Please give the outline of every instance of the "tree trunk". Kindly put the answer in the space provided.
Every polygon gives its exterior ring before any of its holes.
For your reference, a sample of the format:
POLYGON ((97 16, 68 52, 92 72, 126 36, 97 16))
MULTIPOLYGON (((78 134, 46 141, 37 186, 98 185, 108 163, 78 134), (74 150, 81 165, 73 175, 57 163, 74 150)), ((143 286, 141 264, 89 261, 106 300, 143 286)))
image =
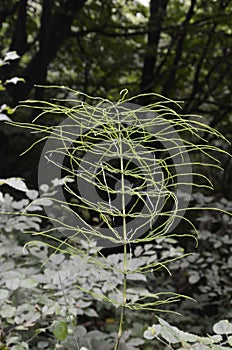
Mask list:
MULTIPOLYGON (((82 8, 87 0, 78 0, 60 1, 59 7, 55 8, 54 0, 43 0, 40 28, 38 36, 39 44, 38 50, 36 52, 22 74, 26 82, 23 84, 19 84, 13 87, 9 87, 8 91, 12 98, 14 106, 18 103, 18 101, 26 99, 35 84, 42 85, 46 84, 48 66, 56 56, 58 51, 67 37, 69 36, 71 26, 75 17, 82 8)), ((36 91, 35 98, 41 98, 41 92, 38 88, 36 91)))
POLYGON ((164 83, 162 93, 163 94, 167 96, 170 94, 174 87, 175 83, 176 74, 178 67, 179 62, 181 61, 183 50, 183 46, 184 42, 187 32, 187 27, 190 21, 194 14, 194 9, 196 4, 196 0, 191 0, 191 4, 184 20, 181 26, 180 33, 179 31, 177 42, 175 54, 172 64, 169 70, 167 78, 164 83))
POLYGON ((20 56, 24 54, 26 49, 27 41, 27 0, 21 0, 18 4, 17 13, 17 19, 15 25, 11 44, 10 49, 10 51, 16 51, 20 56))
POLYGON ((169 0, 150 0, 150 12, 149 27, 148 36, 147 49, 145 54, 143 67, 142 74, 141 85, 140 89, 142 93, 151 92, 153 87, 155 77, 154 74, 157 58, 157 51, 161 32, 162 28, 162 24, 165 17, 168 1, 169 0))

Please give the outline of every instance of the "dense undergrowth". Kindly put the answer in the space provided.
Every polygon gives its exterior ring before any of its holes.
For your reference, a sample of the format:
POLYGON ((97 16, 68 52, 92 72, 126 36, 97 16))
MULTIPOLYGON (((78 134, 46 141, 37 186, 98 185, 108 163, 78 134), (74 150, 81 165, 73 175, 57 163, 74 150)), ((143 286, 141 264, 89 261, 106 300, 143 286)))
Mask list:
MULTIPOLYGON (((1 215, 0 254, 1 274, 0 297, 0 317, 1 321, 0 350, 12 349, 16 350, 29 349, 66 349, 86 347, 88 349, 113 349, 117 321, 119 314, 118 308, 105 301, 101 301, 80 289, 80 286, 96 293, 103 291, 107 297, 111 298, 114 287, 120 287, 121 283, 119 275, 105 270, 104 275, 97 272, 96 267, 77 256, 72 256, 60 252, 56 253, 40 241, 24 247, 31 238, 25 231, 33 228, 39 232, 42 224, 37 216, 30 217, 14 215, 6 217, 1 215)), ((225 214, 214 215, 211 231, 206 230, 205 226, 212 214, 206 213, 198 218, 200 230, 199 247, 195 254, 174 262, 169 267, 172 277, 167 272, 151 273, 146 276, 138 274, 129 281, 129 298, 135 300, 141 292, 146 294, 162 291, 176 291, 192 296, 196 301, 185 299, 175 304, 168 305, 168 309, 181 313, 181 316, 157 313, 163 318, 183 330, 200 335, 212 334, 213 325, 221 319, 231 319, 231 231, 231 218, 225 214), (220 234, 215 230, 221 228, 220 234)), ((179 331, 179 341, 174 328, 168 334, 162 333, 154 312, 127 312, 125 321, 127 330, 122 338, 121 349, 133 350, 138 349, 153 349, 156 336, 167 343, 170 337, 175 335, 174 348, 183 337, 188 338, 179 331), (147 329, 154 324, 158 325, 147 329)), ((153 244, 139 246, 135 249, 131 263, 138 266, 146 264, 159 257, 161 261, 183 255, 183 247, 174 239, 160 240, 153 244)), ((1 211, 15 212, 24 210, 36 195, 37 191, 30 191, 23 199, 17 200, 7 193, 1 198, 1 211)), ((89 256, 96 256, 98 251, 95 244, 80 243, 89 256)), ((112 254, 105 259, 117 265, 122 264, 122 254, 112 254)), ((194 197, 203 205, 214 200, 196 193, 194 197)), ((217 204, 221 209, 230 210, 232 203, 223 199, 217 204)), ((202 345, 192 349, 208 349, 202 345)), ((160 342, 157 347, 166 348, 160 342)), ((49 189, 55 189, 52 183, 49 189)), ((198 338, 192 338, 196 343, 198 338)), ((97 256, 100 260, 105 258, 97 256)))
POLYGON ((1 230, 0 243, 1 254, 0 311, 1 323, 0 350, 46 349, 109 350, 150 350, 157 346, 166 349, 216 350, 229 348, 231 344, 232 324, 228 321, 231 317, 231 211, 232 203, 224 198, 218 199, 216 204, 207 191, 212 188, 212 183, 200 170, 202 166, 220 168, 214 154, 218 152, 227 153, 215 146, 205 143, 200 133, 213 133, 217 138, 221 135, 192 116, 187 120, 170 107, 175 101, 166 100, 144 107, 131 104, 131 99, 124 101, 126 94, 124 90, 122 98, 116 105, 102 99, 85 97, 94 100, 94 106, 75 95, 75 99, 61 100, 57 103, 30 101, 25 106, 44 110, 35 120, 36 124, 11 122, 18 127, 27 128, 44 135, 41 139, 47 141, 40 165, 39 176, 46 174, 51 181, 46 184, 40 182, 39 190, 28 190, 24 182, 19 178, 1 179, 0 183, 22 192, 21 199, 16 199, 5 190, 0 193, 1 230), (38 118, 52 114, 68 118, 57 127, 37 124, 38 118), (103 254, 102 248, 122 245, 121 253, 103 254), (46 168, 49 163, 58 168, 58 178, 52 179, 54 172, 46 168), (189 138, 183 142, 175 130, 186 136, 189 132, 189 138), (71 187, 75 181, 82 183, 79 188, 71 187), (187 215, 181 225, 177 225, 187 210, 187 215), (96 189, 97 197, 90 198, 96 189), (204 192, 198 192, 199 187, 205 188, 204 192), (188 153, 194 154, 191 162, 188 153), (66 191, 63 197, 55 196, 66 191), (89 189, 82 193, 83 186, 89 189), (200 183, 194 182, 196 178, 200 179, 200 183), (189 216, 190 209, 194 212, 189 216))

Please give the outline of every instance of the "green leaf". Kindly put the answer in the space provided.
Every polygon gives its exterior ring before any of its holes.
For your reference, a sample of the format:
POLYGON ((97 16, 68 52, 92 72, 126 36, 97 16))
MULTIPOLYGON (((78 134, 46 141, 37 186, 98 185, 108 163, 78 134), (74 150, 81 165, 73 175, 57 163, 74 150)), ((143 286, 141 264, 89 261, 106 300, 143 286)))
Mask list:
POLYGON ((4 60, 4 61, 13 60, 20 58, 20 57, 17 53, 16 51, 9 51, 11 52, 7 52, 5 57, 4 60))
POLYGON ((213 329, 216 334, 232 334, 232 323, 231 323, 227 320, 220 320, 220 321, 215 324, 214 323, 213 329))
POLYGON ((10 278, 6 280, 6 286, 8 289, 13 291, 18 289, 18 288, 20 284, 20 279, 18 278, 10 278))
POLYGON ((190 284, 194 284, 197 283, 200 279, 200 277, 198 273, 197 272, 192 274, 188 277, 190 278, 188 279, 190 284))
POLYGON ((178 335, 178 330, 175 329, 175 327, 170 327, 163 326, 161 329, 161 331, 162 337, 170 343, 174 343, 173 344, 180 342, 180 339, 178 335))
POLYGON ((7 185, 21 191, 25 192, 29 191, 26 185, 23 180, 24 179, 18 178, 14 178, 15 177, 11 178, 5 179, 0 179, 0 185, 8 184, 7 185))
MULTIPOLYGON (((14 109, 10 107, 6 104, 2 104, 4 105, 1 105, 0 110, 0 112, 4 112, 3 111, 9 115, 10 113, 10 115, 14 113, 14 109)), ((2 87, 4 88, 3 90, 6 88, 2 87)), ((0 92, 1 90, 1 89, 0 87, 0 92)), ((1 84, 0 86, 1 87, 1 84)))
POLYGON ((17 77, 13 77, 13 78, 8 79, 4 82, 7 84, 12 83, 16 85, 18 82, 25 82, 25 79, 17 77))
POLYGON ((68 334, 68 332, 67 323, 65 321, 61 320, 62 321, 56 321, 54 324, 53 329, 53 333, 56 338, 57 339, 63 341, 61 340, 65 340, 68 334))
POLYGON ((138 346, 142 344, 144 344, 144 340, 143 340, 139 338, 134 338, 132 340, 131 338, 128 342, 128 345, 137 347, 138 346))
POLYGON ((7 291, 9 290, 4 289, 0 289, 0 300, 3 299, 7 298, 9 292, 7 291))
POLYGON ((36 200, 36 204, 46 206, 51 206, 53 204, 52 200, 51 200, 47 198, 38 198, 40 199, 36 200))
POLYGON ((12 350, 28 350, 28 344, 24 342, 20 343, 22 344, 15 345, 10 349, 12 350))
POLYGON ((27 279, 23 279, 20 284, 20 287, 25 288, 35 288, 38 284, 39 283, 36 279, 30 278, 25 278, 27 279))
POLYGON ((144 336, 145 338, 150 340, 155 338, 158 334, 159 336, 159 334, 161 330, 161 325, 153 325, 153 326, 148 328, 144 333, 144 336))
POLYGON ((39 194, 37 190, 28 190, 30 191, 26 192, 27 197, 32 200, 36 199, 37 198, 39 194))
POLYGON ((90 317, 98 317, 98 315, 96 311, 93 309, 89 308, 85 310, 84 311, 85 315, 89 316, 90 317))
POLYGON ((6 115, 2 113, 0 113, 0 121, 11 121, 11 119, 6 115))
POLYGON ((86 328, 85 327, 80 325, 81 326, 77 326, 76 329, 76 335, 77 335, 79 339, 83 339, 87 332, 86 328))
POLYGON ((48 192, 49 188, 50 187, 46 184, 43 184, 40 186, 40 190, 44 192, 48 192))
POLYGON ((14 316, 16 309, 16 307, 6 304, 7 305, 4 305, 1 307, 0 314, 3 318, 10 318, 14 316))
POLYGON ((229 336, 228 339, 229 346, 230 344, 232 347, 232 336, 229 336))

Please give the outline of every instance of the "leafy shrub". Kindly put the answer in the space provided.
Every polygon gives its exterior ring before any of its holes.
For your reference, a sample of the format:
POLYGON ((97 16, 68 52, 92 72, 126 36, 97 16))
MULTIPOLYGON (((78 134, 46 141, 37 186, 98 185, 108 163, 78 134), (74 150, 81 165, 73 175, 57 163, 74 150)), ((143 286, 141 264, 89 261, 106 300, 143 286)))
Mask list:
MULTIPOLYGON (((7 223, 5 215, 1 215, 0 262, 1 266, 0 289, 1 348, 18 350, 23 349, 48 349, 59 348, 64 349, 77 348, 76 343, 91 350, 101 346, 109 350, 114 348, 115 330, 119 309, 117 305, 113 306, 107 302, 97 297, 103 293, 108 299, 116 298, 115 291, 121 287, 120 273, 100 269, 101 262, 104 266, 106 261, 119 266, 122 262, 123 254, 114 254, 105 258, 97 255, 98 249, 95 244, 89 244, 85 241, 79 242, 89 257, 97 258, 99 268, 84 260, 70 247, 71 256, 58 251, 54 254, 50 248, 39 241, 25 247, 18 243, 26 233, 22 234, 27 228, 35 228, 35 222, 29 217, 25 216, 21 222, 16 221, 21 217, 12 215, 15 208, 26 210, 29 198, 25 197, 25 203, 21 207, 13 197, 6 194, 1 199, 1 212, 8 210, 12 211, 11 218, 15 222, 7 223), (86 295, 85 288, 90 292, 86 295)), ((205 253, 207 260, 213 247, 207 243, 208 251, 204 250, 200 253, 187 257, 183 260, 177 260, 169 266, 174 278, 166 276, 163 281, 161 272, 151 272, 147 275, 141 274, 133 275, 133 279, 128 281, 128 297, 136 302, 140 295, 161 291, 171 291, 175 288, 171 281, 175 280, 175 271, 186 269, 186 290, 195 284, 200 288, 195 290, 194 297, 199 299, 199 305, 187 299, 180 304, 168 304, 168 308, 183 314, 180 318, 175 317, 175 322, 189 329, 193 329, 202 306, 202 296, 209 305, 214 294, 205 294, 204 289, 209 285, 212 290, 212 282, 209 278, 203 287, 200 280, 196 281, 190 278, 196 272, 201 275, 207 269, 199 254, 205 253)), ((183 250, 173 238, 165 239, 158 239, 155 243, 136 247, 130 261, 132 266, 138 268, 157 260, 164 261, 168 258, 177 258, 183 256, 183 250)), ((130 350, 141 349, 151 350, 153 346, 151 342, 144 342, 142 335, 148 325, 153 323, 154 313, 134 311, 127 312, 126 321, 128 330, 122 338, 121 348, 130 350)), ((208 321, 212 324, 215 317, 224 316, 224 309, 230 314, 230 308, 225 308, 223 294, 218 295, 218 314, 209 320, 201 314, 201 321, 195 329, 203 331, 208 321)), ((218 244, 213 249, 218 258, 212 261, 215 265, 221 263, 220 256, 225 253, 225 243, 222 235, 221 239, 222 245, 218 244)), ((51 186, 44 186, 44 193, 51 193, 59 183, 55 181, 51 186)), ((184 340, 188 346, 188 335, 181 330, 177 339, 184 340)), ((221 279, 215 279, 215 292, 222 291, 221 279)), ((220 238, 212 233, 208 238, 208 242, 216 243, 220 238)), ((230 279, 226 270, 220 269, 224 274, 223 281, 227 281, 228 289, 230 279)), ((211 205, 209 198, 204 201, 200 195, 202 206, 207 202, 211 205)), ((230 203, 222 200, 225 204, 224 209, 229 209, 230 203)), ((208 349, 206 343, 201 343, 201 349, 208 349)), ((162 341, 169 341, 168 334, 162 341)), ((203 235, 199 245, 205 242, 203 235)), ((221 216, 213 216, 219 220, 221 216)), ((194 335, 195 339, 203 340, 194 335)), ((196 343, 192 349, 197 349, 196 343)), ((201 222, 205 220, 200 216, 201 222)), ((168 318, 174 319, 169 314, 168 318)), ((171 334, 176 331, 171 329, 171 334)))
POLYGON ((213 325, 214 334, 207 337, 201 337, 194 334, 188 333, 182 331, 176 327, 172 326, 167 322, 160 318, 158 318, 158 323, 148 328, 144 333, 144 337, 149 340, 156 339, 160 342, 166 344, 166 349, 191 350, 227 350, 231 349, 232 341, 232 324, 227 320, 222 320, 213 325))
MULTIPOLYGON (((1 213, 0 260, 1 267, 0 278, 0 294, 1 340, 3 345, 15 350, 24 349, 50 349, 55 345, 58 349, 61 342, 63 350, 75 346, 75 341, 89 349, 94 349, 98 346, 103 346, 108 349, 113 349, 115 336, 114 328, 118 312, 118 305, 117 300, 122 283, 120 276, 120 265, 123 266, 123 254, 114 254, 105 258, 97 255, 99 250, 95 245, 81 240, 78 244, 89 258, 97 258, 97 266, 80 257, 72 246, 66 253, 73 254, 67 257, 62 253, 62 246, 58 246, 56 254, 52 253, 48 246, 38 240, 24 247, 18 243, 24 241, 22 233, 29 229, 40 230, 41 219, 36 216, 26 216, 33 210, 41 210, 40 206, 32 204, 28 197, 36 199, 38 192, 27 188, 21 179, 10 179, 1 182, 25 192, 26 198, 20 200, 16 200, 8 194, 2 195, 0 209, 1 213), (106 263, 118 266, 118 271, 105 270, 106 263), (108 302, 116 300, 114 309, 108 302), (105 315, 103 320, 97 321, 99 315, 105 315), (15 215, 21 210, 25 215, 15 215), (104 300, 101 299, 104 292, 104 300), (4 212, 9 214, 3 216, 4 212), (88 295, 84 292, 88 290, 88 295)), ((135 250, 134 258, 130 257, 130 269, 138 269, 158 259, 154 247, 150 244, 135 250)), ((134 302, 139 299, 139 295, 149 295, 149 289, 145 287, 136 287, 137 283, 145 283, 147 279, 144 274, 137 273, 128 277, 128 299, 134 302)), ((124 334, 121 343, 124 349, 132 350, 144 342, 141 338, 137 338, 135 332, 129 331, 124 334)), ((49 194, 61 183, 55 180, 50 187, 43 186, 44 193, 49 194)), ((181 249, 176 249, 172 256, 179 257, 184 253, 181 249)), ((164 250, 160 261, 165 261, 170 253, 164 250)), ((133 329, 133 318, 129 317, 128 321, 133 329)), ((144 329, 140 324, 140 336, 144 329)))
MULTIPOLYGON (((204 209, 195 217, 197 227, 199 232, 198 245, 194 253, 186 257, 185 259, 172 262, 169 267, 172 273, 171 278, 167 273, 161 272, 155 276, 156 284, 156 290, 171 290, 191 296, 197 302, 194 302, 188 299, 184 299, 176 305, 170 305, 170 310, 177 311, 182 315, 178 320, 178 325, 182 328, 186 328, 190 331, 194 331, 200 334, 204 334, 211 331, 213 324, 222 318, 228 319, 232 319, 231 297, 232 291, 231 280, 232 226, 231 216, 223 211, 231 212, 232 206, 232 202, 224 198, 219 198, 215 203, 215 198, 206 194, 197 192, 192 195, 193 204, 199 207, 210 208, 216 207, 223 212, 204 209), (196 317, 200 317, 201 322, 196 322, 196 317)), ((176 322, 176 318, 171 315, 167 315, 169 322, 176 322)))

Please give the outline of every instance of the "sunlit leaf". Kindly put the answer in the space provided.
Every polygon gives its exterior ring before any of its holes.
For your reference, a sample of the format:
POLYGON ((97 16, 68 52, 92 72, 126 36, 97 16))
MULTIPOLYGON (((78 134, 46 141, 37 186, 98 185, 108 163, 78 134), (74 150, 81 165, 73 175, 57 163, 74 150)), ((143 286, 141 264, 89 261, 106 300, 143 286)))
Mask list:
POLYGON ((6 115, 2 113, 0 113, 0 121, 11 121, 11 119, 6 115))
POLYGON ((54 324, 53 329, 53 333, 56 338, 56 339, 61 340, 61 341, 66 339, 68 334, 68 332, 67 323, 65 321, 61 320, 62 321, 56 321, 54 324))
POLYGON ((5 56, 4 61, 14 60, 20 58, 20 57, 17 53, 16 51, 10 51, 8 52, 7 52, 5 56))
POLYGON ((215 324, 214 323, 213 329, 216 334, 232 334, 232 323, 231 323, 227 320, 220 320, 220 321, 215 324))
POLYGON ((28 189, 23 179, 19 178, 14 178, 15 177, 11 178, 5 179, 0 179, 0 185, 8 184, 7 185, 21 191, 26 192, 28 191, 28 189))
POLYGON ((13 77, 13 78, 8 79, 5 81, 5 85, 6 84, 12 83, 16 85, 18 82, 25 82, 25 79, 17 77, 13 77))

